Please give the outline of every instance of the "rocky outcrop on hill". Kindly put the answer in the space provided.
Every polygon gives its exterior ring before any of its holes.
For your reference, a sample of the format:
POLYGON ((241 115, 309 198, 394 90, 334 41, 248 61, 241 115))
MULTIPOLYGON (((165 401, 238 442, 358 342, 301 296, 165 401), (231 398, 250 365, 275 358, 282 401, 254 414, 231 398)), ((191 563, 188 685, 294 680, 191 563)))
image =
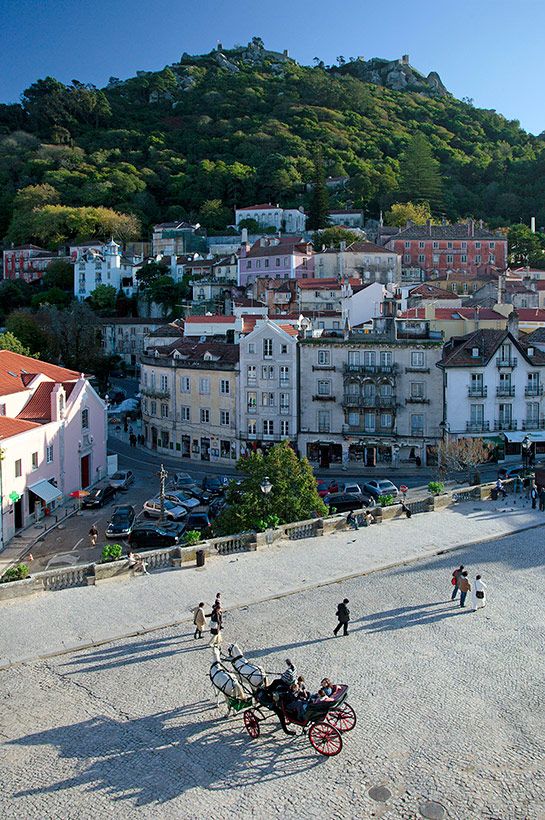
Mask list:
POLYGON ((362 57, 349 62, 339 70, 343 73, 348 73, 363 81, 383 86, 395 91, 410 91, 433 97, 444 97, 450 95, 437 72, 433 71, 426 77, 410 65, 408 55, 403 55, 400 59, 392 61, 379 58, 373 58, 367 61, 362 57))

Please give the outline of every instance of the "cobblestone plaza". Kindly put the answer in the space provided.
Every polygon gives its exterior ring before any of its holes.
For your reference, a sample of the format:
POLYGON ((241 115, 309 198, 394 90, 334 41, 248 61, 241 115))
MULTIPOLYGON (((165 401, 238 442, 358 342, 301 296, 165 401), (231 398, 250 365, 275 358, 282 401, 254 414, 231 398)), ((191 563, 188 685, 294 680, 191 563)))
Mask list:
POLYGON ((199 817, 377 817, 390 818, 445 817, 469 820, 476 818, 542 818, 545 804, 543 697, 543 536, 541 527, 495 541, 473 545, 448 555, 230 611, 226 618, 225 641, 237 640, 269 670, 280 670, 289 656, 314 690, 324 674, 350 685, 349 700, 359 716, 355 730, 345 736, 343 752, 330 760, 318 756, 305 737, 287 738, 272 719, 263 725, 261 738, 251 742, 239 717, 226 719, 214 706, 208 675, 210 651, 193 641, 188 625, 2 670, 1 778, 0 813, 6 818, 199 817), (475 613, 450 603, 450 573, 459 562, 482 574, 489 591, 487 607, 475 613), (348 596, 353 619, 349 637, 332 638, 336 603, 348 596))

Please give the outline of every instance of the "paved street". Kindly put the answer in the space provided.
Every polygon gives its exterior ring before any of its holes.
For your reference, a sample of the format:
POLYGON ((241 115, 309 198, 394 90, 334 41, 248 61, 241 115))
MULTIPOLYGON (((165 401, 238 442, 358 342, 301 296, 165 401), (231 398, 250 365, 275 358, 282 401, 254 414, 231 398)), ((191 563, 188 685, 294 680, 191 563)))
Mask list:
POLYGON ((545 799, 543 747, 543 604, 542 529, 537 529, 407 567, 378 573, 229 612, 225 640, 237 639, 270 670, 279 670, 289 656, 314 690, 323 674, 350 684, 350 700, 360 718, 354 731, 344 737, 344 752, 330 761, 318 757, 304 737, 285 738, 272 720, 263 726, 262 738, 252 742, 243 730, 241 717, 225 720, 213 706, 208 678, 209 651, 193 643, 188 625, 2 671, 3 725, 1 815, 6 818, 37 817, 94 818, 141 816, 150 818, 351 817, 415 818, 430 800, 455 820, 541 818, 545 799), (487 608, 476 613, 451 604, 449 578, 453 566, 461 562, 482 572, 490 590, 487 608), (353 621, 349 638, 332 638, 336 603, 345 595, 350 599, 353 621), (368 792, 379 785, 387 788, 386 803, 376 803, 368 792))

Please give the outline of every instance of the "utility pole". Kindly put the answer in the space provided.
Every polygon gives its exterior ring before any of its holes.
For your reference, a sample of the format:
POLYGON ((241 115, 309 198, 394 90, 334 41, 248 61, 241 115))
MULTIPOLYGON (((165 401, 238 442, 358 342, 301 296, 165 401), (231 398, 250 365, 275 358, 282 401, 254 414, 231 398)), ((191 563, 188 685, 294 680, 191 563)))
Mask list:
POLYGON ((165 514, 165 490, 166 480, 168 473, 164 468, 163 464, 160 465, 160 471, 156 474, 160 480, 160 489, 159 493, 160 503, 160 517, 159 522, 162 523, 164 522, 165 514))

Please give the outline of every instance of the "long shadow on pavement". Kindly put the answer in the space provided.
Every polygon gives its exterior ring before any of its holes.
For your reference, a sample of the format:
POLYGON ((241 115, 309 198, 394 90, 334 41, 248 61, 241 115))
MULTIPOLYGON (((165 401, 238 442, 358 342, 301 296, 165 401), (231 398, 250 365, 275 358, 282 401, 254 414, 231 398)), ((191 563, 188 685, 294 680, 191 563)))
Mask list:
MULTIPOLYGON (((278 724, 272 722, 263 726, 263 734, 258 742, 251 741, 244 730, 241 718, 227 721, 222 718, 203 719, 209 703, 202 702, 130 720, 99 716, 81 722, 49 729, 9 741, 7 745, 23 747, 54 746, 61 759, 73 761, 74 774, 56 782, 31 786, 13 794, 15 808, 20 799, 75 789, 101 793, 109 800, 128 801, 135 807, 151 804, 160 805, 176 798, 191 789, 200 788, 216 791, 225 791, 289 777, 321 764, 326 760, 311 749, 307 737, 287 739, 276 731, 278 724), (183 722, 188 715, 190 722, 183 722)), ((20 813, 24 815, 24 802, 20 802, 20 813)))

